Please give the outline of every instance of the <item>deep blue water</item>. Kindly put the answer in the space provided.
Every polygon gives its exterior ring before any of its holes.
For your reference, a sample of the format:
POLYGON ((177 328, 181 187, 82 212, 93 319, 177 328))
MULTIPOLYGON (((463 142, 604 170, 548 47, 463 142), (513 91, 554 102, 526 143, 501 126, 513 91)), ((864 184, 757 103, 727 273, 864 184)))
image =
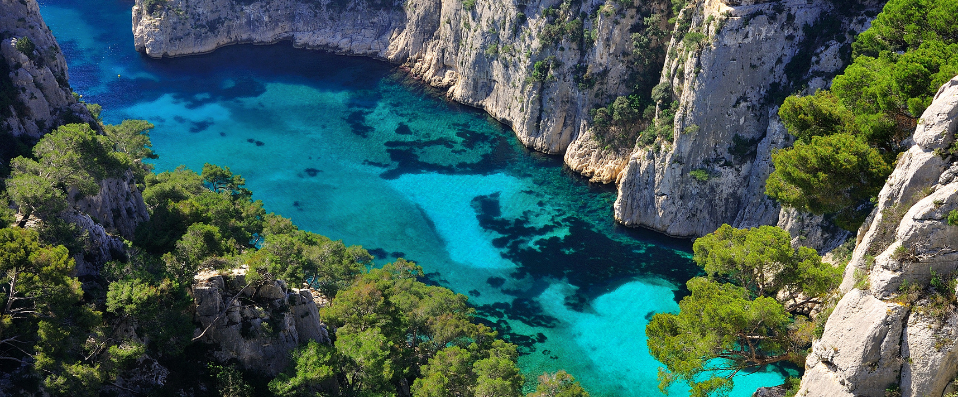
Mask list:
MULTIPOLYGON (((381 62, 295 49, 287 42, 271 46, 234 46, 196 57, 151 60, 133 50, 129 0, 41 0, 41 12, 64 49, 70 68, 71 85, 86 101, 102 104, 104 121, 114 124, 125 118, 147 119, 157 125, 152 134, 158 172, 182 164, 199 171, 204 161, 224 165, 245 177, 256 199, 262 199, 267 209, 291 218, 300 227, 370 249, 381 263, 403 256, 422 265, 432 281, 469 296, 481 315, 521 350, 520 365, 529 380, 546 371, 568 370, 595 396, 659 396, 656 375, 659 364, 648 354, 644 329, 652 313, 677 310, 676 292, 697 270, 690 262, 689 242, 616 226, 612 217, 613 188, 589 185, 563 168, 560 159, 528 151, 518 143, 511 131, 478 111, 451 103, 394 67, 381 62)), ((748 396, 757 386, 780 384, 783 376, 775 371, 739 376, 733 396, 748 396)), ((678 385, 672 395, 688 394, 678 385)))

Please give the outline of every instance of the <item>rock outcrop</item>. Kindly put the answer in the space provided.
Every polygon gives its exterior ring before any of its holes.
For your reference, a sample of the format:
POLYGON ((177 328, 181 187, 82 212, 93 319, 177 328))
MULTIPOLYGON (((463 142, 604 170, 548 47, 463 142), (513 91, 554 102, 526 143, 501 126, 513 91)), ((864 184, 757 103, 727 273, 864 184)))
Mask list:
POLYGON ((777 2, 698 0, 689 3, 673 27, 666 23, 672 3, 658 0, 638 1, 629 5, 611 1, 538 0, 513 2, 497 0, 320 1, 298 0, 172 0, 148 3, 140 0, 133 9, 135 47, 154 57, 203 53, 224 45, 251 42, 266 44, 288 39, 298 46, 373 57, 407 65, 412 74, 433 86, 445 88, 450 99, 481 108, 511 127, 523 144, 545 153, 562 154, 567 165, 595 181, 620 184, 614 216, 625 225, 645 227, 678 236, 696 236, 711 232, 724 222, 740 227, 777 223, 780 208, 764 196, 764 182, 770 171, 770 151, 790 144, 784 128, 776 119, 776 104, 788 93, 804 84, 811 90, 822 86, 844 66, 847 45, 882 5, 880 1, 864 0, 836 7, 828 0, 788 0, 777 2), (609 104, 617 97, 634 93, 648 99, 656 81, 665 84, 678 105, 673 122, 660 101, 659 122, 674 123, 674 134, 649 145, 633 148, 634 139, 618 149, 594 129, 591 111, 609 104), (707 181, 689 175, 692 170, 707 171, 707 181))
POLYGON ((235 358, 247 369, 275 376, 289 365, 289 352, 301 344, 311 340, 323 343, 331 343, 324 324, 320 322, 319 313, 310 291, 288 288, 283 281, 264 278, 248 282, 245 270, 238 269, 227 275, 204 272, 196 276, 191 290, 195 303, 195 322, 201 326, 194 332, 201 342, 216 345, 213 355, 222 363, 235 358))
POLYGON ((900 387, 902 397, 941 396, 947 391, 954 391, 953 381, 958 373, 958 312, 949 281, 958 277, 958 204, 958 157, 954 147, 958 130, 958 76, 942 87, 921 118, 912 139, 915 144, 900 157, 894 170, 879 195, 876 207, 859 232, 858 241, 840 289, 845 293, 828 319, 821 340, 815 342, 806 363, 800 396, 880 396, 889 387, 900 387))
POLYGON ((436 0, 319 2, 304 0, 250 1, 218 0, 171 0, 148 10, 140 0, 133 9, 135 47, 153 57, 206 53, 220 46, 245 42, 269 43, 290 39, 294 45, 353 55, 363 55, 407 65, 411 73, 432 86, 445 88, 450 99, 487 110, 490 115, 511 126, 521 141, 532 149, 553 154, 566 153, 567 164, 600 182, 613 182, 624 165, 629 147, 618 151, 592 143, 590 110, 631 92, 626 82, 637 78, 656 81, 664 54, 664 40, 650 41, 650 54, 660 54, 650 66, 641 66, 633 52, 632 33, 651 29, 670 30, 664 17, 647 23, 644 18, 654 14, 665 15, 670 2, 655 0, 641 6, 625 8, 614 2, 546 0, 523 2, 436 0))
POLYGON ((839 49, 854 39, 853 33, 865 30, 868 19, 861 16, 881 5, 868 3, 837 5, 825 0, 808 1, 740 2, 708 0, 686 8, 679 18, 679 25, 684 19, 691 26, 686 34, 674 34, 661 80, 676 101, 672 141, 635 149, 622 175, 615 210, 616 219, 627 225, 641 226, 678 236, 700 236, 711 232, 725 222, 739 228, 777 223, 780 207, 764 194, 765 181, 772 170, 770 153, 791 144, 787 131, 777 117, 778 105, 786 95, 806 82, 811 93, 844 68, 839 49))
POLYGON ((149 213, 134 179, 133 171, 126 171, 121 177, 104 179, 100 184, 100 190, 97 195, 80 199, 75 204, 76 208, 97 220, 107 231, 121 235, 125 239, 132 240, 136 228, 139 223, 149 220, 149 213))
MULTIPOLYGON (((77 101, 69 85, 67 66, 58 44, 40 15, 37 0, 0 0, 0 92, 0 133, 8 133, 27 142, 38 139, 60 125, 68 123, 87 123, 94 127, 98 125, 84 104, 77 101)), ((149 214, 133 179, 133 172, 127 171, 123 176, 101 180, 98 195, 74 200, 75 194, 68 194, 71 208, 60 214, 60 218, 77 226, 81 236, 82 252, 74 252, 78 276, 96 276, 104 263, 124 256, 125 247, 121 238, 132 239, 137 224, 148 219, 149 214)), ((1 146, 12 142, 0 142, 1 146)))
POLYGON ((70 122, 90 122, 92 118, 83 104, 77 102, 68 83, 68 73, 65 60, 58 44, 42 19, 36 1, 0 0, 0 70, 0 132, 7 132, 14 136, 25 135, 37 139, 57 126, 70 122))

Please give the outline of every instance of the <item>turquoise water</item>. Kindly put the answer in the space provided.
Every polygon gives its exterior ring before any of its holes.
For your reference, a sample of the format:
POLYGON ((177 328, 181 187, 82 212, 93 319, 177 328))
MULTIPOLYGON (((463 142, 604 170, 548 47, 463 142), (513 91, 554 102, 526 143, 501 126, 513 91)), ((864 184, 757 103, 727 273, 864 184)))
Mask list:
MULTIPOLYGON (((345 57, 294 49, 287 42, 271 46, 234 46, 201 56, 159 60, 147 59, 133 50, 128 1, 41 0, 41 12, 59 40, 70 65, 71 85, 88 101, 104 105, 104 120, 112 124, 126 118, 148 119, 157 126, 152 134, 158 170, 169 170, 180 164, 199 170, 205 161, 227 166, 243 176, 267 209, 293 219, 300 227, 368 248, 383 263, 401 256, 416 261, 427 271, 429 280, 467 295, 485 320, 521 349, 520 365, 530 380, 542 372, 566 369, 596 396, 658 396, 656 373, 659 365, 647 352, 644 329, 653 312, 675 311, 678 289, 697 269, 690 263, 689 242, 614 225, 611 208, 616 193, 609 187, 590 186, 563 168, 560 159, 528 151, 520 145, 509 130, 478 111, 450 103, 390 65, 367 59, 345 57)), ((733 396, 748 396, 757 386, 781 384, 782 374, 774 371, 739 376, 733 396)), ((672 395, 688 394, 678 385, 672 395)))

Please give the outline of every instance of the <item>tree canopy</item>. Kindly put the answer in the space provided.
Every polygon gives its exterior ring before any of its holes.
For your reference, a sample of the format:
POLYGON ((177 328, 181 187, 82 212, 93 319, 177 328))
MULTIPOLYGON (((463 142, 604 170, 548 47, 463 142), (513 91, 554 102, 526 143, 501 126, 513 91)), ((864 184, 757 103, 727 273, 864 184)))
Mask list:
POLYGON ((695 262, 705 270, 708 278, 694 278, 686 284, 691 294, 681 300, 679 313, 656 313, 646 329, 650 354, 665 365, 658 374, 662 391, 678 380, 691 386, 693 397, 731 391, 733 376, 743 369, 755 368, 786 360, 800 363, 811 340, 807 329, 814 326, 799 314, 806 314, 838 286, 843 269, 824 263, 814 250, 804 247, 792 248, 789 233, 777 227, 765 226, 749 229, 738 229, 724 225, 714 232, 696 240, 693 246, 695 262))
POLYGON ((833 80, 831 90, 821 90, 808 97, 788 97, 778 111, 782 121, 797 141, 794 147, 773 153, 774 171, 768 179, 766 193, 783 204, 818 214, 837 214, 836 224, 849 230, 857 229, 868 210, 866 203, 878 193, 890 173, 897 154, 906 148, 902 144, 917 126, 917 119, 930 103, 938 88, 958 73, 958 37, 955 33, 953 17, 958 9, 958 0, 890 0, 871 26, 853 42, 853 62, 833 80))

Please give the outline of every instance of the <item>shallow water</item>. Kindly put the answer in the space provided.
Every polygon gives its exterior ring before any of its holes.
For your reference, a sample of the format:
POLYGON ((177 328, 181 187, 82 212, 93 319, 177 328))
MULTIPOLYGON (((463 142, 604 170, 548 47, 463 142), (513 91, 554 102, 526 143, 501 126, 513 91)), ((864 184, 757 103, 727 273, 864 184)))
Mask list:
MULTIPOLYGON (((158 172, 183 164, 198 171, 205 161, 227 166, 245 177, 254 194, 269 210, 291 218, 302 228, 369 248, 381 264, 401 256, 422 264, 431 281, 468 295, 485 320, 521 349, 520 365, 529 380, 546 371, 568 370, 595 396, 658 396, 657 363, 647 352, 644 329, 652 313, 677 310, 676 288, 696 272, 689 255, 690 242, 614 225, 611 206, 616 194, 610 187, 590 186, 564 169, 559 158, 527 151, 505 127, 476 110, 450 103, 392 66, 381 62, 294 49, 287 43, 270 46, 234 46, 201 56, 151 61, 133 50, 128 0, 42 0, 41 12, 60 42, 70 66, 71 85, 88 101, 104 105, 104 121, 114 124, 125 118, 147 119, 157 125, 152 134, 158 172)), ((781 384, 782 373, 771 371, 737 377, 734 396, 748 396, 757 386, 781 384)), ((679 385, 671 395, 688 394, 679 385)))

